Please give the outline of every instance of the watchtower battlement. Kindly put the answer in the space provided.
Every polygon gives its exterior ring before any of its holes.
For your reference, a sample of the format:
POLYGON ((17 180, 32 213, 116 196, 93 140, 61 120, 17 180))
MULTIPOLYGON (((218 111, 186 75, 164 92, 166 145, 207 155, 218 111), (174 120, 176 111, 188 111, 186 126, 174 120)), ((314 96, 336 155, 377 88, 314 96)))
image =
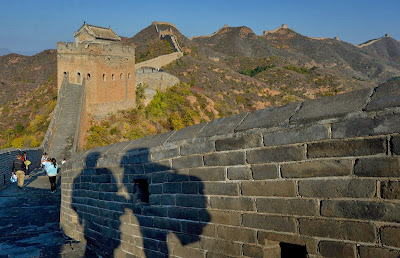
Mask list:
POLYGON ((124 46, 120 44, 116 43, 111 44, 95 43, 81 43, 77 44, 76 42, 57 42, 57 52, 65 54, 97 55, 101 55, 124 56, 130 56, 135 57, 135 48, 131 46, 124 46))
POLYGON ((87 105, 86 109, 89 116, 101 117, 113 112, 124 109, 135 107, 135 48, 131 46, 124 46, 119 43, 120 37, 110 28, 104 28, 84 23, 80 29, 74 34, 75 42, 58 42, 57 47, 58 92, 60 91, 65 73, 69 75, 69 83, 81 84, 85 78, 85 87, 86 97, 85 102, 87 105))

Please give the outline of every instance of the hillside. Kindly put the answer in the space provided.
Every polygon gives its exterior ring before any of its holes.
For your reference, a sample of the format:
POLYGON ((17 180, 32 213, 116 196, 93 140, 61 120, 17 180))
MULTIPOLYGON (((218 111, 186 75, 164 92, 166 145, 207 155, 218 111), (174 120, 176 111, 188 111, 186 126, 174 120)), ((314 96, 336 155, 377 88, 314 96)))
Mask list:
POLYGON ((34 56, 23 56, 15 54, 11 54, 0 57, 0 98, 0 144, 1 148, 10 147, 37 146, 41 143, 51 117, 50 115, 53 110, 55 105, 57 96, 56 89, 56 54, 54 50, 46 50, 34 56))
POLYGON ((365 51, 372 56, 375 56, 383 60, 389 64, 390 65, 398 69, 400 69, 400 42, 392 38, 388 37, 383 37, 379 39, 374 41, 374 42, 363 47, 361 49, 365 51))

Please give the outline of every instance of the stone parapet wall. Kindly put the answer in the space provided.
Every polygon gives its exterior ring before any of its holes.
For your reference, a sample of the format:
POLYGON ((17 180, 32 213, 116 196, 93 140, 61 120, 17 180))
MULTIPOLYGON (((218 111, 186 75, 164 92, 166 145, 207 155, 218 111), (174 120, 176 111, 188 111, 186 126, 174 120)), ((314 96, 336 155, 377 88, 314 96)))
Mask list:
POLYGON ((10 183, 10 179, 12 174, 12 164, 15 159, 17 154, 21 154, 24 150, 27 154, 28 160, 32 162, 30 166, 30 170, 40 167, 41 163, 41 156, 43 151, 42 148, 24 148, 20 149, 14 148, 9 148, 0 150, 0 189, 3 189, 6 185, 10 183))
POLYGON ((167 65, 172 62, 182 57, 184 53, 180 52, 175 52, 170 54, 160 56, 147 61, 142 62, 135 65, 135 69, 139 69, 143 67, 147 67, 160 68, 167 65))
POLYGON ((99 43, 83 43, 77 44, 74 42, 57 42, 57 52, 63 54, 93 55, 97 56, 102 55, 108 56, 108 55, 125 57, 126 56, 135 57, 135 47, 122 45, 118 43, 105 44, 99 43))
POLYGON ((144 257, 226 257, 277 257, 294 247, 304 248, 310 257, 398 257, 400 253, 400 158, 400 82, 396 82, 377 87, 335 96, 232 116, 146 138, 90 149, 66 163, 62 172, 61 226, 66 234, 78 240, 85 241, 117 257, 129 255, 144 257))

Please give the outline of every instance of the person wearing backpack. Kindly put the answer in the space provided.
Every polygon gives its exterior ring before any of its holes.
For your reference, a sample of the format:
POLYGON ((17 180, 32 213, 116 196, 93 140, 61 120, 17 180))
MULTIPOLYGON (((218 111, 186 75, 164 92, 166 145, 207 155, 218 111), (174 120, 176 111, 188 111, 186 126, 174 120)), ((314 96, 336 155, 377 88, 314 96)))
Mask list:
POLYGON ((23 189, 25 174, 26 165, 22 159, 22 155, 21 154, 17 154, 17 159, 13 161, 12 172, 14 172, 16 175, 18 179, 17 181, 19 189, 23 189))

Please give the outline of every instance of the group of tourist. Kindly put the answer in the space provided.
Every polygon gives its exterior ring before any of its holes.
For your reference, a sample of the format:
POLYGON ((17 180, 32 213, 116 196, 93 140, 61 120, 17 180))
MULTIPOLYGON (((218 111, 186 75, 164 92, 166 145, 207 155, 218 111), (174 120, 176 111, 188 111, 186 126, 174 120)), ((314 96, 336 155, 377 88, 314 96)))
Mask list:
MULTIPOLYGON (((12 173, 11 182, 17 181, 19 189, 23 189, 24 183, 25 175, 29 175, 29 165, 32 163, 26 159, 26 154, 24 151, 23 154, 17 154, 17 159, 13 161, 12 169, 12 173)), ((41 158, 41 165, 46 174, 49 178, 51 189, 51 193, 56 193, 57 189, 56 188, 56 179, 58 172, 58 166, 57 162, 55 158, 50 158, 47 153, 44 153, 41 158)), ((63 164, 67 161, 64 157, 62 164, 63 164)))

